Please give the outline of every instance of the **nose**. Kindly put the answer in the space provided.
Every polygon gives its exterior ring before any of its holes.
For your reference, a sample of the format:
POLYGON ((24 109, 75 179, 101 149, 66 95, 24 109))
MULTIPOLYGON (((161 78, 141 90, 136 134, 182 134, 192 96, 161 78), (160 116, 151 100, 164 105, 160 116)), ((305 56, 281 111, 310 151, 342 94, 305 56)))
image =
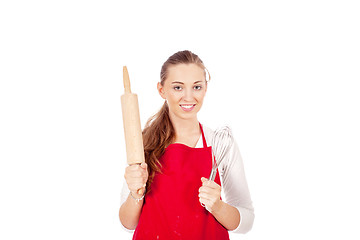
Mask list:
POLYGON ((193 93, 191 87, 190 89, 186 89, 184 92, 183 99, 185 101, 189 101, 189 102, 193 100, 193 93))

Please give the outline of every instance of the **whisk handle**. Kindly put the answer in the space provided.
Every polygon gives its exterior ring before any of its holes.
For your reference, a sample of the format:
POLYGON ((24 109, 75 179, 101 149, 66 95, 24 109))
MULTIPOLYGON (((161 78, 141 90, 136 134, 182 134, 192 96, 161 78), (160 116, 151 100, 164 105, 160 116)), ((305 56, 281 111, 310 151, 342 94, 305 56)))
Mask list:
POLYGON ((211 173, 209 179, 210 181, 214 181, 215 177, 216 177, 217 171, 216 172, 217 168, 215 166, 213 169, 212 167, 211 173))

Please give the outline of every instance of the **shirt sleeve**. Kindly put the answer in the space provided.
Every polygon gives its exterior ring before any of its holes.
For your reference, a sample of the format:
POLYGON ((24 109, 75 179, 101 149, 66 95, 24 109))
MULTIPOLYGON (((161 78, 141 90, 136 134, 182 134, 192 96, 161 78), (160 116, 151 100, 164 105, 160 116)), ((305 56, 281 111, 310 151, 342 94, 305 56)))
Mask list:
MULTIPOLYGON (((246 180, 243 162, 238 146, 235 140, 233 138, 233 142, 228 144, 231 144, 229 151, 225 155, 223 160, 219 164, 219 170, 220 178, 222 185, 222 189, 223 201, 234 207, 239 211, 240 215, 240 222, 237 228, 228 232, 237 233, 246 233, 251 230, 254 220, 254 210, 247 182, 246 180)), ((219 140, 214 139, 213 144, 219 144, 219 140)), ((212 136, 213 132, 210 132, 209 137, 211 139, 210 144, 212 140, 212 136)))

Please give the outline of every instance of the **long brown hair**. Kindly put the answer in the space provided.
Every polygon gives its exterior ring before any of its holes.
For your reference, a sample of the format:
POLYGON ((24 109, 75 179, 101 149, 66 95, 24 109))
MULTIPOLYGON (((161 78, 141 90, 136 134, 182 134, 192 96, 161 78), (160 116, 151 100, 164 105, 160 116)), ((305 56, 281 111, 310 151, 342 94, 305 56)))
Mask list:
MULTIPOLYGON (((171 122, 169 115, 169 109, 167 103, 165 102, 159 112, 158 112, 148 120, 143 131, 143 137, 145 156, 145 160, 148 166, 149 176, 147 184, 147 191, 150 191, 152 182, 154 177, 157 172, 161 172, 161 164, 159 159, 165 151, 166 147, 175 141, 175 130, 171 122)), ((203 63, 201 59, 195 54, 190 51, 186 50, 184 51, 180 51, 174 54, 167 59, 163 65, 161 69, 160 78, 160 83, 163 87, 168 75, 168 67, 179 64, 195 64, 204 70, 205 78, 206 80, 206 72, 208 72, 209 78, 208 82, 210 79, 210 75, 203 63)))

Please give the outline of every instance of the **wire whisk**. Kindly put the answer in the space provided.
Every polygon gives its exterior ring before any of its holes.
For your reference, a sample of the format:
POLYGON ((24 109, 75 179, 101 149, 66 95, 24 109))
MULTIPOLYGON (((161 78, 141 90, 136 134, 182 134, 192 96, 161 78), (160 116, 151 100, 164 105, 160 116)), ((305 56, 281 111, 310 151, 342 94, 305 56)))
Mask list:
POLYGON ((214 181, 215 178, 217 173, 217 169, 219 165, 224 158, 228 153, 230 149, 233 144, 233 137, 231 131, 231 130, 228 126, 224 126, 215 130, 214 133, 212 140, 212 168, 211 173, 209 179, 210 181, 214 181))

